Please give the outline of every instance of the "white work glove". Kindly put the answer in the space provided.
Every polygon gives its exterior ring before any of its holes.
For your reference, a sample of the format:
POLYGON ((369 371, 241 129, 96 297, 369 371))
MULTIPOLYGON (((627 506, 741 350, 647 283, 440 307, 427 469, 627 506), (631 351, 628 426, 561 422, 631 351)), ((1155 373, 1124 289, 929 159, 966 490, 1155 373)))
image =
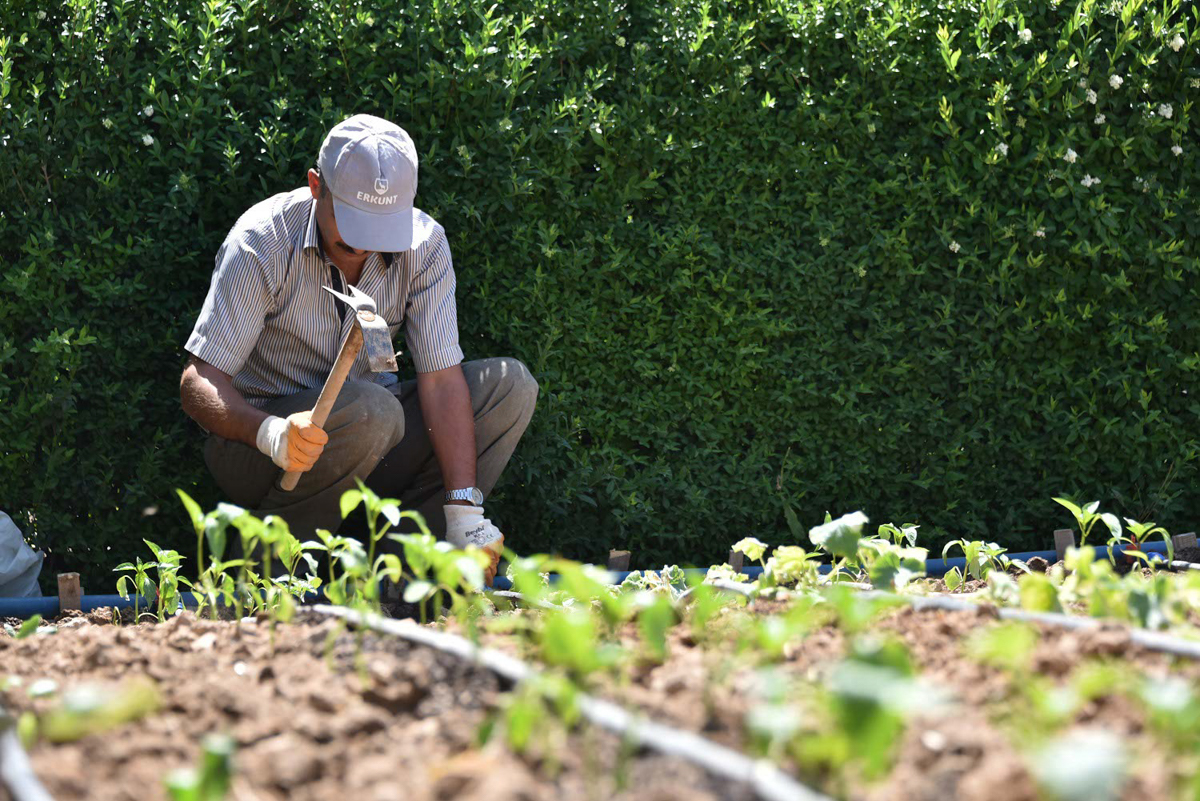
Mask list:
POLYGON ((311 411, 302 411, 283 418, 271 415, 262 422, 256 436, 256 445, 259 451, 271 458, 275 464, 286 471, 307 472, 321 454, 328 439, 326 432, 311 422, 311 411))
POLYGON ((464 548, 468 545, 474 545, 488 552, 492 561, 485 572, 485 585, 491 586, 504 547, 504 537, 500 530, 486 518, 482 506, 446 504, 444 510, 447 526, 446 541, 457 548, 464 548))

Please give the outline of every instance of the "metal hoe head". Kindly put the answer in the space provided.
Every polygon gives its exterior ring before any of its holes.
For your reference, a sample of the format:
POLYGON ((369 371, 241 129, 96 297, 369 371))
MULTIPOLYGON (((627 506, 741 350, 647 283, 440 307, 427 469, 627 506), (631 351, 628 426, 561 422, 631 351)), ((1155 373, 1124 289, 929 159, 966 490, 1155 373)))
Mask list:
POLYGON ((371 297, 354 286, 349 286, 350 294, 346 295, 329 287, 322 287, 328 292, 355 310, 357 323, 363 335, 363 349, 366 353, 370 369, 375 372, 393 371, 398 370, 387 322, 376 314, 376 304, 371 297))

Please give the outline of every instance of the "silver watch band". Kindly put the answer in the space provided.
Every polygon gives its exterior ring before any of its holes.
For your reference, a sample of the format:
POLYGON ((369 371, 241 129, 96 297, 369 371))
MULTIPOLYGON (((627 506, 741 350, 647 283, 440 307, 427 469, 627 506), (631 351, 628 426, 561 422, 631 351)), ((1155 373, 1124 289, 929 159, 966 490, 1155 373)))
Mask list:
POLYGON ((449 490, 445 493, 445 500, 448 501, 462 500, 469 501, 477 506, 481 506, 483 502, 483 493, 476 487, 470 487, 466 488, 449 490))

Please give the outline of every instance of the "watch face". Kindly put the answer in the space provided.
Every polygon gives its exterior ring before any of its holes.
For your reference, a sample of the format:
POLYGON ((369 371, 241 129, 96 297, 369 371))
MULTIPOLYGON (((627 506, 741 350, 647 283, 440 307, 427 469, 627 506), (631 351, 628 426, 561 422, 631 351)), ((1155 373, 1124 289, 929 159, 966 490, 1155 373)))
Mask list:
POLYGON ((472 487, 471 490, 471 499, 473 503, 477 506, 482 505, 483 498, 482 492, 478 488, 472 487))

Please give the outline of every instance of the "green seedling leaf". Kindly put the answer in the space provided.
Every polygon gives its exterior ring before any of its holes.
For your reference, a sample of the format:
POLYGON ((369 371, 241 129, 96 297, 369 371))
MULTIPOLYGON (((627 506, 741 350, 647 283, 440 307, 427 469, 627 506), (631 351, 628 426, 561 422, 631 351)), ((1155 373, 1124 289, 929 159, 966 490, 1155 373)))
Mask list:
POLYGON ((638 617, 638 625, 643 641, 648 647, 652 657, 660 663, 666 661, 668 655, 667 638, 667 633, 676 622, 676 615, 670 597, 659 595, 655 601, 641 611, 638 617))
POLYGON ((229 791, 233 772, 232 757, 235 747, 233 739, 226 735, 210 735, 205 738, 200 769, 188 768, 175 771, 163 781, 172 801, 223 801, 229 791))
POLYGON ((753 561, 760 561, 767 547, 766 544, 752 537, 748 537, 739 541, 732 546, 732 550, 743 554, 749 559, 753 561))
POLYGON ((852 557, 856 555, 863 525, 869 521, 863 512, 854 512, 811 529, 809 535, 813 544, 824 549, 830 553, 839 556, 852 557))
POLYGON ((804 583, 806 579, 815 579, 818 572, 818 554, 810 554, 798 546, 779 546, 768 561, 767 570, 778 585, 790 585, 804 583))
POLYGON ((1019 590, 1021 607, 1027 611, 1038 612, 1061 612, 1062 608, 1057 587, 1046 574, 1039 573, 1028 573, 1019 578, 1019 590))
POLYGON ((54 743, 74 741, 88 735, 107 731, 152 713, 160 707, 160 697, 155 684, 150 679, 140 678, 128 681, 115 692, 108 688, 85 686, 74 688, 65 694, 59 706, 48 713, 42 721, 42 734, 54 743))
POLYGON ((396 526, 400 524, 402 517, 401 511, 397 503, 391 502, 386 502, 381 505, 381 512, 391 525, 396 526))
POLYGON ((17 724, 17 733, 23 747, 27 749, 32 748, 36 742, 38 735, 38 720, 35 714, 31 711, 26 710, 18 717, 17 724))
POLYGON ((430 581, 414 580, 407 583, 404 589, 402 597, 406 603, 418 603, 426 599, 434 591, 435 587, 430 581))
POLYGON ((1035 777, 1049 796, 1057 801, 1114 801, 1119 797, 1127 768, 1127 750, 1117 736, 1111 732, 1095 729, 1081 729, 1065 734, 1032 756, 1035 777))
POLYGON ((204 531, 205 523, 205 517, 198 503, 191 498, 188 494, 181 489, 176 488, 176 492, 185 508, 193 525, 196 534, 199 535, 204 531))
POLYGON ((212 513, 204 520, 204 535, 209 551, 210 559, 219 560, 223 558, 227 542, 227 529, 230 521, 226 516, 216 513, 212 513))
POLYGON ((1012 671, 1024 671, 1029 668, 1038 640, 1037 632, 1032 626, 1022 623, 1008 622, 974 633, 966 643, 966 650, 968 655, 980 662, 1012 671))
POLYGON ((38 628, 42 621, 42 615, 36 614, 23 622, 14 635, 15 639, 23 639, 33 635, 37 632, 38 628))
POLYGON ((1082 509, 1070 501, 1062 498, 1055 497, 1053 500, 1069 510, 1077 520, 1082 520, 1082 509))
POLYGON ((964 581, 963 575, 956 566, 945 573, 943 579, 949 592, 954 592, 963 585, 964 581))
POLYGON ((746 725, 752 735, 761 741, 768 753, 775 743, 787 743, 799 732, 804 718, 799 708, 793 705, 784 703, 761 703, 751 707, 746 716, 746 725))
POLYGON ((357 489, 349 489, 341 496, 340 503, 340 507, 341 515, 343 519, 347 518, 351 512, 361 504, 363 500, 363 493, 357 489))

